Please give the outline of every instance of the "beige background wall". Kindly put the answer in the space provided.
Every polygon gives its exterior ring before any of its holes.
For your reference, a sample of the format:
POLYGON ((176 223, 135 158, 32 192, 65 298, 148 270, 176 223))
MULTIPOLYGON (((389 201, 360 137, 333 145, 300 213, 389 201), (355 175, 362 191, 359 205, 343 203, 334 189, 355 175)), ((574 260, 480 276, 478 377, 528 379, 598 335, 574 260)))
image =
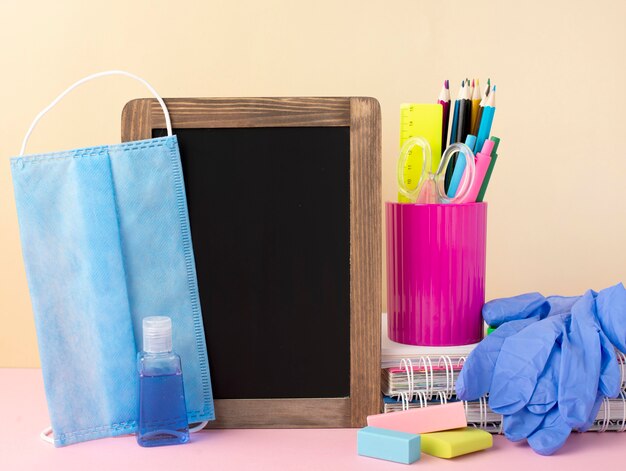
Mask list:
MULTIPOLYGON (((383 200, 395 199, 394 175, 399 133, 399 103, 408 101, 433 102, 443 79, 451 79, 454 95, 462 77, 491 78, 498 88, 498 105, 493 132, 502 138, 499 163, 488 193, 489 211, 487 299, 537 290, 545 294, 577 294, 590 287, 601 288, 626 279, 626 153, 625 149, 626 1, 525 1, 321 0, 301 2, 291 0, 219 1, 30 1, 4 0, 0 5, 0 155, 4 161, 0 166, 0 366, 38 366, 36 340, 20 249, 8 159, 17 153, 23 136, 34 116, 70 83, 92 72, 114 68, 129 70, 146 78, 166 97, 199 96, 374 96, 381 102, 383 117, 383 200)), ((147 95, 140 85, 115 76, 79 89, 39 124, 27 152, 35 152, 119 142, 121 108, 128 99, 147 95)))

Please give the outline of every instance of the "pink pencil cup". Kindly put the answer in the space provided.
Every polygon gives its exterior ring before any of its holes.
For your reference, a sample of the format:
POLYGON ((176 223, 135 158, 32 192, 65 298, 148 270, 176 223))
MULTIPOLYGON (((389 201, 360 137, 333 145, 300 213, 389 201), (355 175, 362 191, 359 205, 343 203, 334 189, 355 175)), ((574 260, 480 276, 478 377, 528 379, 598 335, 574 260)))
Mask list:
POLYGON ((387 303, 388 335, 391 340, 405 344, 428 346, 446 346, 476 343, 482 339, 483 323, 481 312, 485 297, 486 238, 487 203, 445 204, 412 204, 386 202, 387 263, 387 303))

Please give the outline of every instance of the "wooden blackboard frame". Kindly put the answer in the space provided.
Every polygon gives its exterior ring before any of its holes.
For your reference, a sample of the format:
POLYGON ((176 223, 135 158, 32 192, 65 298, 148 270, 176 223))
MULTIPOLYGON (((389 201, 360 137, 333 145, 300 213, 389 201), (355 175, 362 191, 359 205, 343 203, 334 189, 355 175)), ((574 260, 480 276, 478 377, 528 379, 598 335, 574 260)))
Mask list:
MULTIPOLYGON (((185 98, 165 99, 174 128, 326 127, 341 126, 350 128, 350 396, 345 398, 277 399, 217 399, 215 403, 217 420, 209 424, 209 428, 273 428, 360 427, 365 425, 367 415, 380 413, 380 315, 382 282, 381 265, 381 122, 380 105, 376 99, 365 97, 290 97, 286 98, 185 98)), ((152 138, 153 129, 166 128, 163 113, 156 99, 136 99, 127 103, 122 112, 122 142, 152 138)))

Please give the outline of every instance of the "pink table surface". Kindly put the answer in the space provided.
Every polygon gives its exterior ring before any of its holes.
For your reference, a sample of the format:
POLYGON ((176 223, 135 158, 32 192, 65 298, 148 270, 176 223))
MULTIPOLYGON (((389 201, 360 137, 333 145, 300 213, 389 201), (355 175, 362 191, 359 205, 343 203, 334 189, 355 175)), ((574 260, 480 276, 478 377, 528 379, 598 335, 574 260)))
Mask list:
POLYGON ((499 436, 494 437, 494 448, 451 460, 444 460, 422 454, 421 460, 409 466, 362 457, 356 455, 356 429, 270 430, 217 430, 203 431, 192 436, 192 442, 186 445, 146 449, 139 447, 132 436, 105 439, 82 443, 58 449, 40 440, 39 433, 48 423, 41 373, 39 369, 0 369, 0 471, 41 469, 52 470, 175 470, 192 469, 220 471, 233 470, 399 470, 403 469, 514 470, 604 470, 623 465, 626 460, 626 433, 599 433, 573 434, 563 449, 550 458, 537 455, 524 443, 514 444, 499 436))

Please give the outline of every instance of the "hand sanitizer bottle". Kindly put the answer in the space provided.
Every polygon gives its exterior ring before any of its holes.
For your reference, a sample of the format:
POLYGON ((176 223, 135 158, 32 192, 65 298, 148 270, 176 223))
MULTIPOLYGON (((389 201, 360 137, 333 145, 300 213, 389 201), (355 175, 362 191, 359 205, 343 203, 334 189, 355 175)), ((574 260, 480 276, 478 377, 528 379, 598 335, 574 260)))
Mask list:
POLYGON ((140 382, 139 405, 139 429, 137 435, 137 444, 146 447, 188 443, 189 439, 189 431, 185 401, 180 357, 172 351, 172 325, 170 317, 158 316, 143 318, 143 351, 138 354, 138 369, 140 382))

